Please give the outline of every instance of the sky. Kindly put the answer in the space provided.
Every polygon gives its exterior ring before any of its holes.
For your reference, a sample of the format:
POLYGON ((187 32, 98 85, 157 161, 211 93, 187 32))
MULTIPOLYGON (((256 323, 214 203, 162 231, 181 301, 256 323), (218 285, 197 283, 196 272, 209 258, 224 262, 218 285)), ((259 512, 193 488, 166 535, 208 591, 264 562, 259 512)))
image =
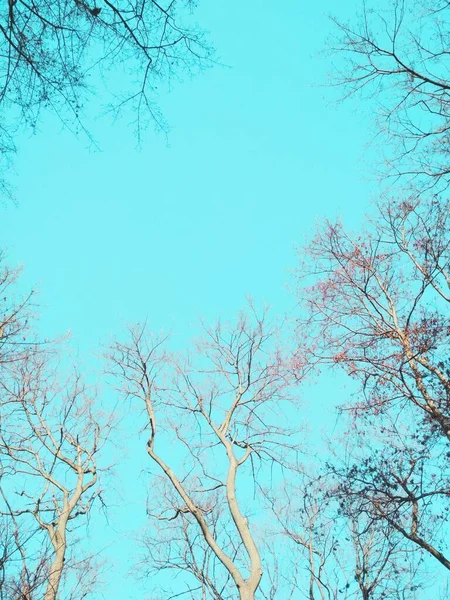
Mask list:
MULTIPOLYGON (((101 150, 93 150, 84 138, 76 138, 50 117, 44 117, 37 134, 20 136, 14 176, 17 204, 0 203, 0 239, 10 264, 24 265, 23 287, 37 287, 41 330, 50 337, 70 331, 73 346, 84 364, 95 364, 101 345, 123 330, 125 324, 146 318, 152 330, 172 329, 183 343, 198 331, 195 324, 202 318, 232 317, 245 304, 247 295, 281 313, 291 310, 296 302, 289 288, 299 249, 322 218, 340 215, 348 224, 357 224, 369 208, 375 187, 366 169, 376 157, 371 145, 370 121, 354 100, 338 105, 336 91, 326 84, 332 61, 323 54, 326 39, 332 32, 329 12, 344 18, 354 10, 354 2, 300 2, 292 0, 281 3, 251 0, 247 2, 201 0, 195 16, 217 49, 218 64, 198 76, 175 83, 158 98, 171 130, 167 137, 149 129, 139 150, 127 119, 113 123, 105 116, 90 124, 101 150)), ((127 585, 116 577, 105 583, 109 600, 134 597, 127 585)))
POLYGON ((75 138, 52 119, 45 119, 36 135, 20 138, 15 175, 17 206, 1 205, 2 242, 12 263, 24 264, 26 281, 38 287, 44 329, 60 333, 69 329, 83 350, 93 348, 124 323, 148 316, 156 329, 169 326, 178 331, 201 316, 211 320, 219 314, 232 314, 243 305, 248 294, 277 307, 293 304, 288 292, 289 270, 296 265, 295 249, 313 230, 317 219, 342 214, 348 221, 367 211, 371 185, 363 170, 365 143, 370 142, 366 126, 353 103, 341 106, 332 103, 336 92, 325 85, 331 64, 328 58, 318 56, 332 27, 326 16, 332 5, 287 2, 282 9, 269 2, 214 4, 205 0, 200 6, 196 18, 209 32, 221 63, 199 76, 174 85, 159 101, 171 129, 167 139, 149 130, 139 152, 128 120, 113 123, 106 117, 91 124, 102 150, 92 151, 85 140, 75 138))

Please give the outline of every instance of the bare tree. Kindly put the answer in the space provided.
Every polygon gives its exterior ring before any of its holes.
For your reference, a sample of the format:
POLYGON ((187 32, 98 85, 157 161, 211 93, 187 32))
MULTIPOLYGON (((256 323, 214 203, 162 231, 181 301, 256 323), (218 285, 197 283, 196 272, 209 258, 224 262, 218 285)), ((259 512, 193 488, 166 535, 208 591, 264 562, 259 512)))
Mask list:
MULTIPOLYGON (((39 581, 39 591, 30 592, 30 597, 42 597, 46 600, 54 600, 61 595, 61 582, 67 567, 66 562, 70 533, 83 516, 89 513, 95 500, 101 494, 97 456, 109 431, 110 423, 99 416, 95 407, 93 391, 87 388, 78 373, 61 383, 50 353, 31 353, 23 360, 16 362, 9 371, 9 377, 2 380, 0 385, 1 415, 0 450, 3 473, 1 499, 1 512, 15 527, 20 535, 34 527, 40 532, 39 541, 44 548, 48 542, 49 550, 43 553, 34 537, 27 545, 19 541, 16 545, 25 565, 33 554, 32 568, 36 574, 37 564, 44 575, 39 581)), ((28 574, 31 568, 23 566, 28 574)))
MULTIPOLYGON (((276 499, 267 494, 280 536, 292 544, 293 556, 300 554, 303 558, 297 562, 308 572, 307 580, 297 573, 296 589, 310 600, 339 600, 352 599, 371 600, 389 598, 398 600, 415 599, 420 588, 416 571, 410 563, 408 550, 402 537, 384 522, 370 519, 357 504, 351 494, 346 494, 340 477, 338 487, 330 474, 312 477, 300 472, 294 482, 284 494, 278 494, 276 499)), ((287 569, 288 576, 292 577, 293 570, 287 569)))
POLYGON ((86 100, 94 98, 92 92, 100 92, 115 115, 127 106, 134 116, 138 136, 148 120, 152 120, 160 126, 164 126, 155 103, 155 93, 158 83, 186 71, 199 70, 209 62, 211 52, 204 40, 202 32, 193 24, 189 14, 193 6, 192 0, 163 2, 152 0, 95 1, 68 0, 28 2, 24 0, 8 0, 1 11, 0 40, 0 107, 3 116, 0 131, 0 148, 3 158, 8 157, 15 149, 15 134, 18 127, 36 128, 43 110, 55 113, 66 126, 85 131, 83 116, 86 100), (115 89, 110 74, 119 64, 123 66, 120 79, 125 83, 125 89, 115 89), (110 83, 109 89, 100 85, 105 80, 110 83))
POLYGON ((287 544, 294 547, 292 553, 300 567, 300 573, 291 568, 285 569, 291 578, 295 573, 295 589, 310 600, 317 598, 321 600, 340 597, 344 600, 348 597, 348 587, 343 579, 347 573, 340 573, 339 563, 333 558, 339 542, 335 534, 332 518, 329 508, 330 501, 322 484, 324 480, 310 478, 301 469, 282 492, 269 490, 265 493, 274 519, 273 535, 280 536, 279 547, 287 544), (305 570, 308 577, 302 577, 305 570), (296 559, 300 554, 301 560, 296 559))
POLYGON ((450 169, 449 140, 450 113, 449 42, 449 27, 450 7, 447 0, 389 0, 373 6, 365 2, 361 4, 361 13, 348 24, 333 18, 337 28, 337 37, 331 43, 338 71, 337 82, 345 87, 347 94, 357 93, 377 102, 380 116, 379 129, 383 134, 383 144, 391 149, 393 140, 395 145, 394 153, 388 154, 388 173, 392 176, 406 176, 420 188, 435 186, 439 189, 445 189, 448 185, 450 169))
POLYGON ((369 228, 360 235, 349 235, 340 223, 325 225, 309 247, 311 262, 306 261, 300 273, 313 277, 312 285, 303 289, 305 313, 299 324, 301 337, 297 362, 314 362, 332 369, 342 369, 355 380, 358 399, 346 407, 354 419, 354 431, 369 438, 367 453, 355 460, 348 475, 353 479, 354 487, 391 527, 446 566, 449 560, 433 544, 433 528, 426 524, 433 516, 436 504, 444 506, 448 495, 448 442, 450 438, 450 388, 448 354, 450 329, 448 320, 450 245, 449 231, 450 205, 446 202, 416 200, 382 205, 369 228), (433 464, 441 464, 438 478, 433 464), (402 444, 393 444, 397 440, 407 440, 402 444))
MULTIPOLYGON (((337 492, 342 506, 347 513, 353 511, 355 505, 370 523, 378 523, 399 534, 410 543, 409 549, 418 548, 422 554, 427 553, 449 570, 450 566, 447 540, 450 491, 450 477, 446 444, 441 438, 433 439, 427 434, 411 425, 406 429, 400 425, 401 419, 397 417, 388 428, 385 418, 381 427, 381 435, 368 436, 368 431, 372 432, 376 424, 369 419, 365 430, 360 428, 359 441, 347 458, 345 466, 335 471, 338 476, 337 492)), ((353 444, 359 436, 353 432, 353 444)))
POLYGON ((34 559, 27 552, 37 533, 37 528, 27 530, 20 528, 14 516, 8 515, 6 518, 3 514, 1 520, 2 534, 0 544, 1 551, 0 566, 0 600, 30 600, 36 597, 46 579, 47 571, 46 567, 48 556, 48 549, 45 545, 41 546, 38 556, 34 559))
POLYGON ((343 369, 361 385, 361 401, 352 405, 352 411, 379 414, 389 409, 412 405, 417 411, 417 419, 428 428, 450 440, 450 382, 448 370, 448 347, 450 339, 448 313, 450 273, 450 203, 433 201, 427 202, 402 202, 381 206, 369 229, 358 235, 349 235, 340 223, 326 223, 309 247, 309 258, 300 269, 300 278, 313 276, 312 285, 301 288, 306 311, 299 322, 299 344, 298 363, 313 361, 343 369))
POLYGON ((32 311, 31 300, 34 292, 23 295, 19 292, 18 280, 20 269, 11 269, 6 263, 4 254, 0 252, 0 379, 9 366, 22 359, 31 351, 35 351, 37 346, 36 340, 33 336, 29 322, 32 311))
POLYGON ((165 527, 165 535, 158 534, 159 546, 152 545, 149 567, 158 570, 183 570, 191 573, 197 582, 197 597, 221 599, 234 597, 237 590, 242 600, 252 600, 259 589, 264 568, 257 542, 257 527, 244 507, 250 499, 252 480, 257 494, 257 483, 265 464, 275 465, 284 463, 296 442, 289 439, 282 408, 288 401, 289 380, 280 351, 276 347, 277 326, 269 321, 266 313, 259 317, 252 308, 249 314, 242 314, 235 324, 224 325, 219 322, 212 328, 205 328, 205 338, 197 343, 195 357, 175 358, 163 350, 164 339, 151 337, 142 326, 130 329, 128 341, 115 343, 109 356, 113 371, 123 384, 123 393, 142 402, 145 408, 150 434, 147 444, 148 455, 161 474, 154 478, 160 483, 152 490, 160 490, 149 509, 150 516, 165 527))

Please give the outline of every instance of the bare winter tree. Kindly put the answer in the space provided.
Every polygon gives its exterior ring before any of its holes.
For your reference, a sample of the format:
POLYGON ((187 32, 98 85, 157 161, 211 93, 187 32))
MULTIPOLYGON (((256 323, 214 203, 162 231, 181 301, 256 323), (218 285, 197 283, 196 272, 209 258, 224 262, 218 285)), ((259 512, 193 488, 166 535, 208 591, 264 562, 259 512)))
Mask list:
POLYGON ((29 324, 31 313, 31 304, 32 292, 25 295, 20 295, 18 284, 19 269, 11 269, 6 263, 4 255, 0 252, 0 380, 3 372, 16 362, 23 359, 29 352, 37 350, 35 338, 33 339, 29 324))
MULTIPOLYGON (((312 285, 303 289, 305 313, 298 325, 303 340, 310 336, 306 344, 299 343, 298 364, 310 361, 326 365, 332 369, 342 369, 356 381, 359 399, 347 407, 354 418, 355 430, 368 437, 367 454, 360 456, 350 468, 347 491, 356 490, 359 498, 365 497, 368 515, 368 505, 393 528, 444 565, 448 560, 434 544, 434 529, 430 524, 436 517, 436 507, 444 508, 448 497, 448 445, 450 437, 450 386, 448 356, 450 327, 448 318, 450 246, 450 205, 446 202, 420 200, 381 205, 368 230, 357 236, 348 235, 341 224, 326 224, 309 247, 311 262, 305 261, 301 274, 314 276, 312 285), (394 440, 407 440, 398 446, 394 440)), ((443 526, 448 528, 448 519, 444 517, 443 526)), ((439 512, 439 523, 446 514, 439 512)))
POLYGON ((253 600, 259 589, 264 570, 258 539, 258 527, 247 506, 267 465, 283 464, 298 440, 289 438, 283 410, 288 400, 289 379, 280 352, 276 346, 277 326, 269 321, 266 313, 259 317, 252 308, 248 314, 242 314, 237 323, 228 325, 218 323, 212 328, 205 328, 205 337, 197 343, 195 355, 176 359, 163 350, 164 339, 151 337, 144 327, 131 328, 128 341, 114 343, 110 357, 113 371, 123 384, 123 394, 144 403, 149 431, 147 453, 157 469, 149 513, 159 524, 159 532, 150 545, 149 570, 186 571, 198 582, 189 589, 193 597, 223 599, 235 597, 237 591, 242 600, 253 600))
MULTIPOLYGON (((95 396, 86 386, 78 373, 61 383, 50 352, 29 354, 25 359, 15 362, 7 377, 0 382, 1 417, 0 452, 3 475, 0 507, 3 515, 14 527, 23 540, 24 531, 35 530, 39 532, 26 543, 18 541, 16 545, 24 565, 25 574, 41 574, 28 594, 19 597, 52 600, 62 597, 61 581, 66 574, 69 543, 72 530, 91 510, 94 500, 101 494, 97 456, 105 440, 110 424, 99 417, 95 407, 95 396)), ((77 597, 85 597, 89 590, 85 589, 77 597)))
POLYGON ((450 281, 450 203, 433 201, 402 202, 381 205, 370 229, 355 236, 348 234, 340 223, 325 225, 309 247, 310 262, 306 261, 300 272, 301 276, 314 276, 312 286, 302 288, 306 317, 299 320, 299 332, 304 340, 306 331, 311 337, 305 345, 300 342, 298 361, 318 361, 344 370, 361 385, 362 400, 352 406, 356 412, 368 411, 376 415, 391 408, 412 405, 417 411, 417 419, 429 430, 450 439, 450 387, 448 353, 450 331, 448 317, 450 281))
MULTIPOLYGON (((284 541, 280 546, 292 548, 291 556, 301 555, 302 559, 298 561, 302 568, 296 575, 296 591, 310 600, 341 600, 352 599, 371 600, 387 598, 398 600, 415 599, 420 588, 416 571, 410 563, 408 550, 405 546, 405 540, 383 521, 370 519, 354 500, 354 496, 346 494, 341 486, 342 479, 338 478, 338 487, 329 474, 313 477, 299 473, 294 485, 290 484, 288 491, 275 500, 267 495, 271 503, 272 513, 278 526, 278 533, 284 541), (306 568, 308 577, 302 576, 306 568)), ((286 568, 287 577, 292 577, 295 569, 286 568)))
POLYGON ((339 541, 342 536, 342 524, 339 530, 334 527, 333 515, 329 509, 330 500, 326 493, 325 479, 313 479, 300 470, 292 477, 287 489, 281 493, 270 490, 266 492, 266 498, 269 503, 274 520, 272 535, 279 536, 278 546, 282 547, 287 545, 290 549, 289 556, 294 558, 294 565, 285 567, 286 577, 291 578, 295 575, 295 591, 310 600, 317 598, 323 599, 340 598, 345 599, 350 597, 351 592, 346 570, 342 571, 337 552, 341 550, 339 541), (300 564, 300 572, 293 568, 295 564, 300 564))
POLYGON ((10 515, 6 516, 2 515, 1 520, 2 534, 0 542, 0 600, 32 600, 42 587, 47 577, 46 563, 48 558, 48 549, 45 545, 41 546, 38 557, 34 560, 27 555, 27 551, 34 540, 38 531, 36 527, 27 531, 19 526, 16 519, 10 515))
POLYGON ((154 100, 155 90, 161 80, 165 81, 175 75, 201 68, 208 62, 211 53, 201 33, 189 16, 193 5, 192 0, 163 2, 151 0, 86 2, 82 0, 59 0, 55 3, 44 0, 30 3, 25 0, 8 0, 0 13, 0 107, 2 118, 0 133, 0 149, 4 162, 15 148, 15 134, 18 127, 35 128, 43 110, 54 112, 66 126, 84 129, 82 117, 87 99, 93 98, 92 92, 101 91, 110 109, 116 113, 127 107, 134 116, 138 137, 143 126, 150 120, 162 125, 154 100), (111 72, 122 64, 121 79, 124 89, 116 88, 111 72), (111 87, 99 88, 101 82, 107 80, 111 87))
POLYGON ((348 514, 354 511, 356 505, 359 513, 363 513, 370 523, 379 523, 400 535, 409 542, 409 549, 416 548, 434 558, 446 569, 450 568, 449 553, 447 541, 450 491, 449 453, 446 443, 441 438, 435 439, 412 424, 407 427, 401 426, 401 415, 389 422, 384 418, 382 425, 369 418, 365 419, 367 428, 359 428, 359 436, 354 430, 352 443, 353 449, 348 455, 345 466, 335 471, 338 478, 337 491, 342 509, 348 514), (376 426, 380 431, 379 435, 372 434, 376 426))
POLYGON ((389 0, 373 5, 363 2, 360 13, 347 24, 334 19, 337 27, 337 37, 331 44, 339 74, 336 82, 345 86, 347 94, 360 94, 378 102, 380 118, 379 127, 383 134, 383 143, 396 142, 394 153, 388 155, 388 174, 395 176, 405 175, 418 186, 436 186, 439 190, 447 187, 450 173, 449 134, 450 119, 449 28, 450 6, 446 0, 389 0))

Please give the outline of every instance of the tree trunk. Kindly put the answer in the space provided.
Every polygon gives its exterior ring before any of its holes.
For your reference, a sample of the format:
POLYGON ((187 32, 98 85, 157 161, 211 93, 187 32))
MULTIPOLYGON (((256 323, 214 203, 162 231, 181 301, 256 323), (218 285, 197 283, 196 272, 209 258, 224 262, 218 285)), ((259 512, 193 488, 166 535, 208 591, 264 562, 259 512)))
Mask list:
POLYGON ((44 600, 56 600, 57 594, 61 579, 64 563, 66 547, 65 538, 56 541, 59 543, 56 547, 55 558, 50 568, 47 587, 45 593, 44 600))
POLYGON ((255 592, 247 587, 243 588, 239 588, 239 600, 254 600, 255 596, 255 592))

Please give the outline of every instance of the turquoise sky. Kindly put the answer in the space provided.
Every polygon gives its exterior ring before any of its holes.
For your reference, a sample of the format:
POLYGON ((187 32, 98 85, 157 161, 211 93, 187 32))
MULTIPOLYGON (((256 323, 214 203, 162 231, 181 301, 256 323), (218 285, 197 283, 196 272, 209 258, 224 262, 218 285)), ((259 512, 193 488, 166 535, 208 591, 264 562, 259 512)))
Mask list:
MULTIPOLYGON (((332 27, 326 16, 334 4, 285 2, 282 8, 271 2, 215 3, 204 0, 197 12, 198 21, 208 30, 222 62, 230 67, 217 66, 198 77, 176 84, 159 99, 171 129, 168 140, 149 131, 139 152, 127 120, 112 124, 108 117, 94 121, 91 125, 102 151, 89 151, 86 140, 76 139, 50 118, 43 122, 37 135, 20 139, 16 163, 18 207, 1 206, 2 242, 12 262, 24 263, 27 283, 37 284, 43 311, 43 326, 55 332, 70 330, 82 349, 91 348, 127 321, 147 316, 157 329, 168 324, 178 331, 199 316, 213 318, 219 314, 233 314, 249 294, 274 306, 287 306, 292 302, 285 289, 295 260, 294 249, 314 227, 315 219, 340 213, 348 219, 367 210, 370 185, 363 177, 364 144, 370 139, 366 124, 353 101, 343 107, 330 104, 336 93, 325 85, 330 59, 318 56, 332 27)), ((343 15, 351 9, 351 3, 338 9, 343 15)))
MULTIPOLYGON (((341 214, 347 222, 356 223, 368 209, 373 186, 365 174, 376 155, 366 144, 371 140, 370 119, 353 100, 341 107, 333 103, 337 93, 326 85, 331 58, 319 55, 332 28, 326 14, 333 12, 344 18, 353 12, 355 3, 286 1, 215 2, 203 0, 196 13, 199 24, 208 30, 222 64, 162 92, 159 102, 171 128, 168 138, 149 131, 139 152, 127 118, 114 124, 106 117, 90 123, 102 151, 89 150, 87 141, 62 130, 54 118, 45 118, 36 136, 20 138, 15 174, 17 205, 0 204, 1 242, 12 264, 24 264, 24 285, 37 285, 42 312, 41 327, 46 336, 71 331, 73 342, 86 365, 99 350, 99 345, 122 330, 124 324, 147 317, 152 329, 171 328, 184 340, 193 335, 198 318, 231 317, 244 303, 248 294, 282 312, 290 309, 295 302, 287 288, 296 259, 295 250, 311 234, 318 219, 341 214)), ((121 579, 111 575, 106 594, 110 600, 137 597, 121 579)))

